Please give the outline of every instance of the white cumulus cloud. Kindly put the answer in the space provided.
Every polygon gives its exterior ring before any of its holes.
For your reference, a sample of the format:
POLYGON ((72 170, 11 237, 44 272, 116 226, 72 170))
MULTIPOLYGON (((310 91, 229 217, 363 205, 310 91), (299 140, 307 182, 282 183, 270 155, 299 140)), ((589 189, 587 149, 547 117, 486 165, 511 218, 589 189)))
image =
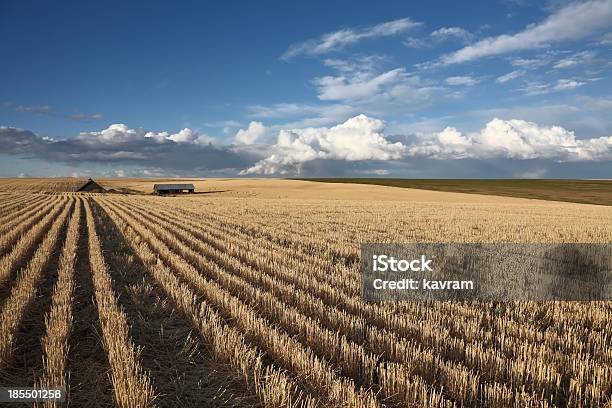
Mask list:
POLYGON ((612 136, 588 139, 578 139, 573 132, 558 126, 546 127, 522 120, 502 120, 496 118, 487 123, 484 129, 474 134, 465 135, 450 126, 439 133, 425 137, 414 145, 408 148, 408 155, 413 156, 422 156, 437 159, 447 159, 470 158, 477 159, 500 158, 524 160, 533 159, 546 159, 560 162, 579 161, 591 161, 612 160, 612 136))
POLYGON ((257 143, 264 137, 266 133, 266 129, 264 125, 260 122, 256 121, 251 121, 247 129, 241 129, 236 133, 235 138, 236 143, 240 144, 249 145, 257 143))
POLYGON ((205 134, 197 132, 189 128, 185 128, 176 133, 147 131, 138 128, 133 129, 124 124, 113 124, 104 130, 91 132, 82 132, 75 136, 74 139, 84 143, 109 145, 131 143, 137 143, 144 140, 151 140, 157 143, 161 144, 169 142, 197 144, 207 144, 214 141, 214 139, 205 134))
POLYGON ((289 130, 281 130, 278 135, 277 143, 272 147, 272 152, 269 156, 242 172, 242 174, 284 174, 291 171, 299 172, 302 164, 318 159, 327 159, 351 161, 374 160, 398 160, 403 156, 405 147, 401 142, 391 143, 385 138, 383 132, 385 125, 383 121, 359 115, 331 128, 308 128, 289 130))
POLYGON ((331 128, 306 128, 280 131, 275 145, 271 146, 268 156, 241 172, 242 175, 255 174, 275 175, 300 172, 304 164, 316 160, 366 161, 371 160, 389 161, 394 160, 410 160, 410 158, 427 158, 437 160, 478 159, 507 159, 522 160, 541 159, 559 162, 604 161, 612 160, 612 136, 579 140, 572 131, 559 126, 541 126, 535 123, 517 119, 509 120, 493 119, 479 132, 465 134, 453 127, 448 127, 439 132, 419 135, 412 138, 410 143, 392 142, 384 135, 385 122, 363 115, 359 115, 331 128))

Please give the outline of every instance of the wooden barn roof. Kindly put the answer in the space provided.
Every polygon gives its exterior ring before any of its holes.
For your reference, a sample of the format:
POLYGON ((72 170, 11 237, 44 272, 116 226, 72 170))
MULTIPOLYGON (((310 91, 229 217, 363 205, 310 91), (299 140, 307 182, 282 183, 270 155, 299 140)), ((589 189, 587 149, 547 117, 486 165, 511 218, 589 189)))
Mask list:
POLYGON ((79 192, 105 192, 106 190, 92 179, 90 178, 89 180, 75 191, 79 192))

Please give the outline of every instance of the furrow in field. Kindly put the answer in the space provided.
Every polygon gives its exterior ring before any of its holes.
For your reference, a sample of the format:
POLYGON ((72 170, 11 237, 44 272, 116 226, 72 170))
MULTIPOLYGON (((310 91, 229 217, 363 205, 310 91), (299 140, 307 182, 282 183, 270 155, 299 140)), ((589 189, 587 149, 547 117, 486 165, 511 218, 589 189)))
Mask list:
MULTIPOLYGON (((292 285, 278 282, 274 277, 260 271, 256 271, 226 254, 220 253, 207 245, 206 241, 197 240, 185 233, 180 225, 171 224, 160 218, 147 215, 132 207, 123 207, 124 211, 137 211, 139 217, 150 223, 155 231, 155 225, 161 226, 155 233, 163 242, 175 248, 177 252, 209 277, 248 304, 261 311, 265 311, 268 318, 279 322, 281 327, 290 335, 297 335, 300 341, 341 368, 344 374, 354 379, 361 385, 371 386, 374 377, 385 377, 385 366, 377 364, 379 354, 384 353, 390 356, 389 352, 374 347, 370 354, 364 347, 369 348, 373 345, 363 339, 364 325, 346 318, 342 312, 336 309, 323 307, 317 300, 292 285), (173 231, 171 235, 164 231, 173 231), (350 339, 343 334, 350 335, 350 339)), ((428 381, 444 388, 448 397, 461 401, 475 400, 477 388, 478 379, 461 366, 443 365, 433 371, 425 369, 428 361, 432 365, 435 361, 430 360, 421 362, 418 353, 411 353, 412 361, 418 364, 409 364, 408 367, 398 366, 395 371, 405 371, 412 374, 434 374, 426 376, 428 381), (463 373, 462 381, 457 380, 461 377, 454 373, 463 373)), ((399 354, 391 356, 398 363, 405 361, 406 356, 399 354)), ((395 373, 407 377, 407 374, 395 373)))
MULTIPOLYGON (((43 367, 44 371, 38 383, 41 388, 61 387, 67 390, 68 386, 68 372, 66 367, 69 347, 68 342, 73 320, 74 273, 80 224, 82 201, 79 199, 71 216, 58 267, 58 278, 53 290, 51 309, 45 318, 46 333, 42 340, 43 354, 43 367)), ((43 405, 49 407, 55 406, 54 402, 48 402, 43 405)))
MULTIPOLYGON (((231 250, 227 249, 220 252, 209 246, 206 238, 201 236, 195 237, 198 231, 177 223, 168 223, 156 209, 154 218, 145 212, 139 212, 140 216, 148 220, 153 225, 160 225, 163 231, 173 231, 172 236, 166 235, 165 243, 169 244, 171 239, 177 238, 189 245, 192 250, 183 248, 181 255, 198 264, 201 270, 215 272, 217 280, 221 279, 227 282, 229 278, 222 270, 237 274, 248 281, 250 285, 264 288, 286 303, 288 302, 307 315, 316 319, 330 329, 345 333, 357 342, 371 349, 373 353, 380 354, 397 362, 405 361, 408 355, 413 364, 409 364, 410 372, 424 376, 427 380, 444 388, 450 397, 463 401, 477 399, 478 377, 473 374, 460 364, 444 361, 412 342, 382 341, 389 333, 384 336, 375 328, 368 327, 366 331, 363 319, 353 316, 347 316, 343 311, 330 307, 322 306, 320 301, 289 283, 275 281, 274 270, 269 271, 253 270, 247 265, 242 264, 230 255, 231 250), (201 254, 217 263, 212 263, 203 258, 201 254), (190 234, 185 234, 184 229, 188 229, 190 234), (364 340, 366 333, 368 338, 364 340)), ((248 292, 248 285, 242 288, 235 282, 231 282, 234 286, 229 288, 232 293, 248 292)), ((349 367, 361 367, 354 360, 346 356, 340 356, 339 360, 348 362, 349 367)), ((283 315, 283 303, 278 303, 275 316, 283 315)), ((246 300, 258 297, 251 293, 245 296, 246 300)), ((263 305, 269 307, 274 301, 268 299, 263 305)), ((287 325, 296 319, 287 318, 287 325)), ((313 331, 306 328, 306 334, 313 331)), ((340 350, 346 347, 337 346, 340 350)))
MULTIPOLYGON (((58 277, 58 269, 63 241, 65 240, 68 224, 68 219, 72 210, 66 215, 66 220, 61 226, 58 238, 53 246, 49 251, 49 255, 37 285, 36 293, 29 303, 13 340, 13 354, 9 368, 11 375, 9 384, 13 386, 26 384, 29 386, 36 385, 43 370, 43 347, 41 340, 45 334, 45 315, 51 308, 52 302, 52 291, 58 277)), ((66 205, 74 209, 75 199, 68 199, 66 205)), ((24 261, 25 262, 34 255, 28 255, 24 261)), ((21 266, 16 269, 22 271, 21 266)), ((17 281, 16 277, 13 282, 17 281)))
POLYGON ((0 255, 4 255, 15 243, 19 238, 48 213, 51 208, 58 202, 58 199, 53 199, 39 204, 29 211, 14 219, 10 222, 6 223, 0 232, 2 235, 0 239, 0 255))
MULTIPOLYGON (((555 333, 548 330, 540 334, 538 339, 529 338, 525 339, 525 333, 539 333, 536 329, 522 322, 509 321, 504 317, 484 315, 474 308, 466 307, 462 304, 445 304, 440 305, 436 303, 425 308, 414 309, 414 304, 407 304, 411 307, 406 310, 396 309, 388 311, 394 313, 403 312, 409 315, 417 315, 420 319, 429 320, 434 319, 434 323, 449 328, 451 335, 461 337, 467 342, 478 342, 483 346, 497 349, 504 348, 495 342, 498 338, 489 334, 472 330, 466 331, 466 324, 476 328, 482 322, 495 330, 504 329, 507 335, 511 337, 516 337, 519 342, 524 339, 524 343, 539 343, 545 342, 551 349, 549 355, 553 355, 555 349, 571 344, 573 350, 594 355, 598 359, 597 350, 604 353, 607 347, 597 347, 605 343, 605 330, 600 330, 596 332, 578 333, 574 330, 567 331, 567 325, 562 332, 563 338, 555 336, 555 333), (584 338, 590 339, 585 346, 584 338), (451 310, 436 310, 440 307, 451 310), (488 337, 482 339, 483 334, 488 337), (425 316, 421 316, 425 312, 425 316)), ((243 261, 259 268, 267 268, 270 264, 268 260, 259 266, 253 259, 266 259, 262 257, 255 257, 251 254, 272 250, 266 247, 267 242, 259 241, 253 245, 249 245, 253 237, 240 236, 236 231, 228 232, 225 239, 213 230, 222 228, 212 228, 200 228, 206 231, 208 235, 217 235, 222 251, 229 242, 233 250, 244 247, 244 251, 237 251, 243 261)), ((290 267, 298 276, 303 267, 296 263, 291 263, 292 258, 290 254, 283 254, 279 257, 286 263, 290 263, 290 267)), ((328 268, 315 269, 315 273, 320 270, 326 271, 323 275, 324 279, 329 276, 342 276, 331 264, 328 268), (331 268, 332 272, 327 272, 331 268)), ((356 275, 351 279, 335 280, 334 288, 341 287, 340 282, 350 280, 355 282, 360 281, 356 275)), ((513 358, 517 353, 524 354, 524 350, 518 349, 511 352, 505 351, 504 355, 513 358)), ((183 224, 193 225, 189 218, 183 217, 183 224)), ((533 352, 541 354, 546 351, 539 348, 533 352)), ((282 252, 285 248, 275 248, 274 252, 282 252)), ((199 217, 198 225, 201 226, 203 217, 199 217)), ((608 358, 608 353, 603 355, 604 360, 608 358)), ((303 274, 309 274, 304 269, 303 274)))
POLYGON ((137 255, 132 249, 113 221, 97 203, 92 201, 92 210, 101 246, 119 303, 130 324, 130 336, 134 344, 140 351, 140 361, 143 368, 148 374, 157 395, 155 402, 159 407, 192 406, 224 406, 229 407, 258 405, 259 398, 244 385, 244 381, 225 366, 213 361, 209 352, 202 348, 208 341, 194 332, 192 323, 180 313, 176 313, 176 306, 164 294, 137 255))
POLYGON ((89 259, 93 277, 93 283, 100 322, 102 330, 103 343, 106 351, 111 369, 111 375, 115 400, 118 406, 124 408, 150 407, 154 405, 154 392, 147 375, 142 369, 138 361, 138 354, 129 337, 128 323, 124 314, 118 306, 110 277, 101 250, 89 202, 85 206, 87 229, 89 240, 89 259))
POLYGON ((22 211, 35 201, 39 201, 42 197, 31 194, 25 194, 21 196, 10 196, 10 199, 2 202, 0 206, 0 221, 5 221, 10 218, 14 214, 22 211), (31 199, 34 197, 34 200, 31 199))
POLYGON ((23 202, 31 194, 25 192, 19 193, 12 193, 2 192, 0 195, 0 209, 14 204, 19 202, 23 202))
MULTIPOLYGON (((328 252, 327 248, 321 247, 317 249, 311 248, 305 249, 299 245, 299 236, 294 240, 277 240, 270 234, 262 234, 242 225, 236 225, 216 219, 211 220, 209 214, 196 214, 177 207, 173 217, 185 219, 192 226, 196 223, 200 226, 205 226, 208 233, 225 240, 237 248, 245 248, 246 253, 252 253, 253 249, 259 253, 268 253, 273 252, 280 255, 275 262, 281 262, 290 265, 298 274, 302 272, 308 274, 313 269, 334 272, 320 275, 323 280, 351 295, 361 295, 361 288, 357 283, 361 281, 356 278, 354 271, 346 268, 347 259, 338 259, 334 253, 328 252), (256 245, 250 244, 257 240, 256 245)), ((252 257, 244 262, 257 263, 257 259, 252 257)))
POLYGON ((221 317, 186 284, 181 282, 169 269, 138 232, 111 208, 102 203, 105 211, 112 215, 112 220, 122 233, 133 250, 144 263, 156 282, 185 316, 190 320, 193 326, 208 343, 219 362, 228 363, 240 374, 249 388, 256 392, 265 407, 314 407, 320 405, 315 399, 302 391, 297 379, 291 378, 284 371, 263 363, 261 353, 255 348, 248 345, 244 335, 235 328, 226 324, 221 317))
POLYGON ((21 221, 26 219, 36 212, 36 210, 42 206, 46 203, 50 201, 48 197, 37 197, 32 200, 28 200, 16 210, 12 210, 6 215, 0 219, 0 232, 4 233, 17 225, 21 223, 21 221))
MULTIPOLYGON (((466 307, 453 301, 453 303, 434 304, 416 311, 411 303, 406 311, 395 307, 391 311, 395 313, 400 311, 410 315, 420 312, 428 313, 422 319, 446 319, 436 323, 448 327, 467 341, 477 341, 486 346, 491 345, 496 349, 500 346, 495 343, 497 336, 491 336, 487 339, 465 337, 473 332, 477 337, 481 333, 472 331, 465 333, 465 327, 456 328, 456 323, 460 323, 464 320, 469 324, 484 322, 489 327, 506 330, 507 335, 531 343, 545 342, 552 350, 571 344, 572 349, 597 356, 597 352, 608 348, 598 346, 605 344, 606 334, 612 323, 603 319, 610 314, 610 309, 599 315, 600 326, 596 331, 580 330, 582 321, 578 321, 569 331, 566 323, 576 314, 570 313, 567 319, 547 319, 548 323, 543 328, 526 322, 523 314, 507 315, 487 315, 478 308, 466 307), (557 329, 564 337, 558 336, 551 330, 558 321, 564 322, 557 329), (438 310, 441 306, 445 310, 438 310), (456 319, 459 315, 463 319, 456 319)), ((297 273, 310 274, 310 270, 326 272, 316 276, 329 283, 349 296, 360 296, 359 278, 358 271, 347 269, 344 263, 330 257, 312 257, 308 260, 299 259, 300 248, 293 243, 284 241, 285 246, 272 243, 276 240, 272 234, 265 234, 266 240, 257 239, 259 232, 250 231, 251 235, 240 232, 246 228, 240 225, 231 226, 226 221, 215 223, 206 222, 210 214, 199 214, 195 217, 180 208, 175 209, 188 216, 183 216, 183 222, 192 224, 191 220, 196 218, 199 226, 208 226, 208 233, 219 237, 224 245, 231 243, 234 248, 245 248, 241 255, 256 253, 264 254, 272 251, 280 255, 277 259, 286 264, 297 273), (347 289, 348 282, 353 283, 354 287, 347 289), (225 236, 219 235, 222 230, 225 236)), ((245 258, 243 262, 256 263, 255 257, 245 258)), ((549 313, 551 308, 542 308, 542 313, 549 313)), ((503 309, 496 307, 491 309, 495 312, 503 309)), ((295 242, 301 241, 298 234, 295 242)), ((539 311, 536 316, 542 316, 539 311)), ((514 308, 503 308, 509 310, 514 308)))
POLYGON ((134 212, 141 219, 147 222, 155 236, 168 246, 173 248, 178 254, 204 274, 207 278, 223 287, 240 298, 245 303, 254 302, 253 306, 259 306, 258 310, 272 309, 267 317, 273 320, 280 320, 282 328, 291 335, 298 335, 301 342, 340 366, 346 374, 352 377, 359 383, 365 386, 371 386, 373 372, 376 358, 365 354, 362 348, 350 343, 342 336, 321 328, 317 323, 306 317, 297 309, 289 307, 270 293, 261 292, 258 288, 260 284, 253 270, 230 259, 221 259, 221 255, 193 240, 189 241, 190 246, 185 244, 187 239, 179 226, 171 224, 160 218, 154 217, 131 206, 127 207, 116 202, 118 207, 125 212, 134 212), (314 341, 315 337, 327 339, 327 343, 323 341, 314 341), (340 343, 329 348, 331 342, 340 343), (243 276, 250 276, 250 280, 244 280, 243 276), (348 354, 342 356, 343 351, 348 354), (336 350, 341 350, 339 354, 336 350))
POLYGON ((69 348, 66 364, 66 368, 68 372, 67 397, 69 407, 99 408, 114 407, 111 372, 107 356, 103 346, 101 325, 95 300, 95 292, 93 286, 93 275, 89 259, 89 237, 87 232, 86 215, 84 210, 85 198, 79 197, 82 203, 79 222, 80 226, 74 265, 74 292, 72 309, 73 315, 72 327, 68 339, 69 348))
POLYGON ((34 297, 44 269, 48 262, 59 236, 59 234, 69 212, 71 206, 62 203, 61 207, 61 212, 55 220, 31 259, 29 261, 27 266, 20 274, 9 296, 3 304, 1 308, 0 321, 0 367, 5 366, 8 362, 12 355, 13 342, 17 329, 23 318, 27 307, 34 297))
MULTIPOLYGON (((500 326, 491 331, 490 325, 485 326, 487 338, 503 341, 502 347, 510 347, 516 350, 512 355, 528 356, 539 353, 539 358, 547 359, 552 355, 555 359, 560 360, 564 370, 568 370, 575 375, 574 380, 564 374, 563 387, 567 388, 569 382, 577 381, 583 377, 585 369, 591 373, 587 376, 592 378, 594 383, 590 385, 596 388, 604 384, 604 390, 608 387, 610 376, 607 368, 610 355, 609 349, 606 345, 610 339, 606 336, 605 323, 602 319, 609 313, 609 307, 603 306, 604 313, 598 320, 600 326, 584 337, 576 327, 567 327, 567 321, 572 320, 571 316, 565 315, 558 319, 552 319, 548 317, 540 322, 541 327, 546 331, 533 330, 529 327, 523 332, 518 332, 534 338, 533 344, 520 345, 520 349, 514 346, 512 339, 504 333, 504 327, 510 326, 502 320, 500 326), (585 343, 596 352, 595 357, 589 353, 588 348, 586 352, 580 352, 581 346, 585 343), (547 330, 548 327, 555 324, 555 320, 562 324, 554 330, 547 330), (567 351, 576 349, 580 351, 569 356, 563 356, 567 351), (592 358, 600 359, 600 364, 596 364, 590 369, 592 358), (540 347, 543 340, 549 344, 550 350, 540 347)), ((452 328, 460 336, 461 330, 465 330, 466 338, 474 333, 480 335, 477 324, 471 326, 452 328)), ((520 330, 521 326, 526 326, 519 315, 515 322, 510 322, 514 331, 520 330)), ((515 363, 513 368, 518 374, 522 371, 532 371, 532 367, 515 363)), ((540 370, 529 375, 550 376, 550 372, 546 370, 540 370)), ((403 309, 399 308, 395 311, 389 311, 389 313, 402 313, 403 309)), ((541 318, 542 314, 538 312, 535 316, 536 320, 541 318)), ((240 209, 236 209, 235 214, 242 214, 240 209)), ((584 312, 586 308, 581 305, 580 309, 584 312)), ((547 312, 546 308, 541 308, 541 312, 547 312)), ((548 309, 556 313, 554 308, 548 309)), ((508 310, 514 310, 509 306, 508 310)), ((223 225, 227 223, 224 219, 223 225)), ((465 305, 460 306, 467 309, 465 305)), ((503 309, 495 307, 494 309, 503 309)))
POLYGON ((451 327, 452 327, 452 326, 451 325, 451 327))
POLYGON ((12 247, 11 251, 0 258, 0 290, 0 299, 4 299, 4 293, 8 288, 10 278, 22 261, 24 261, 28 254, 32 252, 36 244, 41 240, 43 235, 67 202, 63 199, 56 202, 48 213, 41 218, 24 234, 20 237, 12 247))
MULTIPOLYGON (((299 274, 295 273, 293 268, 284 268, 280 265, 267 262, 262 262, 257 264, 257 268, 259 271, 274 275, 285 280, 286 284, 293 285, 297 283, 300 288, 308 290, 314 287, 319 291, 314 293, 316 297, 325 299, 327 297, 328 301, 327 304, 332 306, 338 304, 338 292, 332 287, 315 281, 311 278, 312 274, 299 274), (324 289, 324 293, 319 292, 324 289)), ((211 239, 210 235, 204 233, 205 229, 201 228, 196 230, 191 230, 196 236, 199 241, 209 243, 213 242, 222 254, 233 254, 238 244, 229 247, 225 246, 221 238, 211 239)), ((357 309, 353 312, 360 317, 363 313, 362 309, 372 305, 364 305, 360 298, 355 299, 350 299, 351 305, 357 309)), ((250 254, 251 259, 256 256, 252 253, 257 250, 253 247, 253 251, 246 251, 239 255, 241 261, 254 265, 248 259, 250 254)), ((185 229, 190 224, 188 220, 182 223, 185 229)), ((177 230, 182 225, 176 224, 170 228, 177 230)), ((453 359, 454 353, 448 353, 445 357, 453 359)), ((426 339, 422 341, 424 347, 431 339, 426 339)), ((208 252, 208 256, 215 256, 209 247, 208 252)), ((420 327, 416 327, 415 332, 421 333, 420 327)), ((442 344, 448 337, 438 342, 442 344)), ((498 380, 494 377, 488 380, 492 381, 498 380)), ((443 324, 435 321, 431 324, 443 324)), ((265 259, 263 255, 258 259, 265 259)), ((197 240, 191 240, 197 244, 197 240)), ((382 325, 379 327, 383 328, 386 326, 382 325)), ((159 209, 158 213, 163 211, 159 209)), ((433 332, 434 335, 439 333, 433 332)), ((231 239, 229 235, 227 239, 231 239)))
MULTIPOLYGON (((468 231, 472 228, 479 232, 483 229, 477 225, 473 225, 476 219, 478 224, 487 223, 498 224, 500 218, 484 209, 480 209, 476 212, 478 207, 461 205, 450 205, 452 212, 448 215, 448 208, 438 203, 432 203, 426 207, 412 205, 408 202, 396 207, 401 210, 401 214, 397 214, 392 211, 384 220, 380 218, 380 213, 371 210, 359 211, 362 207, 353 205, 339 212, 346 212, 351 214, 350 222, 342 225, 340 236, 351 234, 356 225, 367 224, 367 229, 372 230, 372 224, 384 225, 383 236, 378 239, 382 241, 395 234, 398 238, 390 240, 399 242, 414 241, 429 241, 437 239, 441 236, 454 236, 457 240, 456 233, 435 234, 429 233, 421 236, 412 232, 422 224, 427 224, 441 218, 445 225, 456 227, 465 224, 468 231), (414 224, 409 220, 416 217, 416 210, 419 218, 414 224), (466 217, 463 210, 468 214, 475 213, 473 218, 466 217), (364 220, 359 220, 359 216, 363 216, 364 220), (410 233, 410 238, 404 235, 410 233), (408 222, 403 218, 408 218, 408 222)), ((300 252, 300 246, 305 238, 304 226, 308 226, 306 230, 310 229, 319 230, 324 234, 327 229, 328 218, 322 220, 318 218, 319 213, 325 215, 330 213, 329 209, 325 209, 321 213, 320 206, 316 206, 312 214, 307 213, 300 216, 300 211, 292 212, 292 224, 298 224, 299 228, 292 228, 290 235, 283 232, 283 228, 279 226, 276 217, 252 217, 259 227, 245 225, 241 218, 241 211, 227 211, 227 207, 214 206, 211 211, 201 212, 199 208, 192 205, 189 211, 197 213, 199 219, 203 219, 216 216, 218 224, 229 225, 236 229, 244 230, 253 235, 265 235, 267 241, 279 242, 283 246, 289 246, 296 252, 300 252), (214 210, 222 207, 224 211, 214 210), (270 223, 271 218, 275 221, 270 223)), ((531 209, 513 206, 512 210, 513 218, 529 218, 531 214, 531 209)), ((545 219, 546 225, 556 225, 549 212, 538 212, 538 216, 545 219)), ((598 225, 602 225, 600 214, 584 214, 585 219, 597 220, 598 225)), ((581 238, 579 242, 609 242, 609 234, 602 241, 581 238)), ((368 241, 368 234, 354 238, 354 242, 368 241)), ((548 307, 541 306, 536 316, 548 312, 548 307)), ((332 237, 328 242, 330 246, 336 246, 336 237, 332 237)), ((490 230, 499 231, 499 225, 491 225, 490 230)), ((553 237, 547 237, 541 242, 550 242, 553 237)), ((524 231, 528 226, 518 227, 518 231, 524 231)), ((571 314, 567 318, 571 319, 581 315, 571 314)), ((300 203, 300 207, 309 207, 300 203)), ((395 206, 384 210, 393 210, 395 206)), ((535 319, 534 323, 543 323, 535 319)), ((342 264, 340 260, 334 264, 342 264)), ((359 291, 359 287, 355 287, 355 291, 359 291)), ((482 237, 476 242, 482 242, 482 237)), ((584 307, 578 309, 584 312, 584 307)), ((507 209, 501 207, 502 212, 507 209)), ((529 228, 532 234, 533 228, 529 228)), ((550 327, 546 323, 545 328, 550 327)), ((322 238, 319 233, 318 239, 322 238)))
POLYGON ((154 236, 149 229, 140 225, 127 214, 114 213, 123 218, 159 253, 163 260, 178 271, 183 278, 201 295, 218 309, 226 318, 231 319, 236 326, 248 333, 250 339, 263 348, 269 356, 282 366, 290 370, 324 395, 335 404, 345 401, 353 406, 378 406, 377 401, 372 392, 357 389, 352 381, 338 376, 326 362, 318 357, 309 349, 305 347, 296 340, 278 330, 265 319, 261 317, 250 308, 218 285, 201 276, 195 268, 175 253, 166 245, 154 236))

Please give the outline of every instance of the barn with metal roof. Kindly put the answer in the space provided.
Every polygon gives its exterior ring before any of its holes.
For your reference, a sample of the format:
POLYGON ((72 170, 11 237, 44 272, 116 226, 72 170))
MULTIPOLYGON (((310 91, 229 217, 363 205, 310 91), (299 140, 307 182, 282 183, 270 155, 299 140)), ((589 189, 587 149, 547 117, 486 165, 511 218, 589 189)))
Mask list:
POLYGON ((193 184, 154 184, 154 192, 161 195, 168 194, 193 193, 194 193, 195 189, 193 184))

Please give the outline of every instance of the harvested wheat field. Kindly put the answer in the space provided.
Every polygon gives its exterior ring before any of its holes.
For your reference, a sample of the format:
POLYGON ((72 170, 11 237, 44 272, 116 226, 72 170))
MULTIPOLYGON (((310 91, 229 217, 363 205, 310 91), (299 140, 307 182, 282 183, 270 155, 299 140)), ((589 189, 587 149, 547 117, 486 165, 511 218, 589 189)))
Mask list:
MULTIPOLYGON (((612 242, 612 207, 372 186, 320 184, 300 181, 214 180, 207 193, 163 198, 144 194, 83 194, 51 191, 64 188, 51 183, 46 193, 40 184, 20 189, 18 180, 0 182, 0 386, 64 386, 68 391, 68 406, 171 407, 265 406, 358 407, 577 407, 612 406, 612 302, 495 302, 425 302, 367 303, 361 299, 359 253, 362 242, 612 242)), ((151 192, 146 181, 101 181, 108 188, 151 192)), ((208 186, 199 182, 197 192, 208 186)))

